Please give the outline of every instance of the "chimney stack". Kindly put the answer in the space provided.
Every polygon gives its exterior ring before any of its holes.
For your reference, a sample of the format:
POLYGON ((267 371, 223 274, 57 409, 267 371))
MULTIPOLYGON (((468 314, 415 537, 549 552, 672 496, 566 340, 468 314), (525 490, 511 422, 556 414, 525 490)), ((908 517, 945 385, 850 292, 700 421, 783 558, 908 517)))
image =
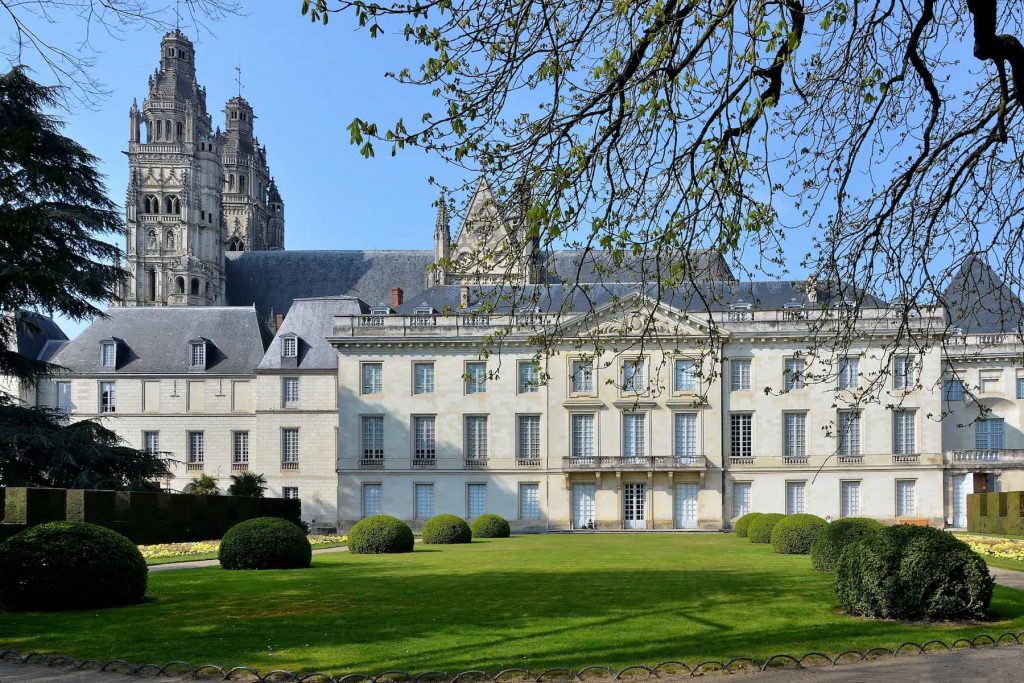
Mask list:
POLYGON ((282 327, 285 316, 282 314, 277 314, 275 317, 275 331, 279 331, 282 327))
POLYGON ((467 309, 469 306, 469 285, 460 285, 460 309, 467 309))
POLYGON ((404 298, 403 290, 397 286, 393 286, 391 289, 391 307, 394 311, 403 304, 404 298))

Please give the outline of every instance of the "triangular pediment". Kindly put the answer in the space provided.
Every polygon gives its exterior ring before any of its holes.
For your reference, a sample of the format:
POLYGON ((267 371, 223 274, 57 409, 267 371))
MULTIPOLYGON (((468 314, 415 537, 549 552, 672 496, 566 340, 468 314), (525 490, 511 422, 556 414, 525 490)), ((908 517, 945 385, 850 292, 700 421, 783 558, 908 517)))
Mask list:
MULTIPOLYGON (((636 292, 599 307, 590 313, 583 314, 561 326, 561 336, 571 336, 613 338, 638 338, 642 336, 649 338, 705 338, 712 332, 708 321, 699 319, 678 308, 656 300, 641 292, 636 292)), ((718 330, 718 336, 725 336, 725 331, 718 330)))
POLYGON ((455 249, 459 251, 495 253, 510 246, 509 242, 511 235, 508 225, 501 213, 496 199, 486 179, 481 177, 467 206, 465 217, 455 241, 455 249))

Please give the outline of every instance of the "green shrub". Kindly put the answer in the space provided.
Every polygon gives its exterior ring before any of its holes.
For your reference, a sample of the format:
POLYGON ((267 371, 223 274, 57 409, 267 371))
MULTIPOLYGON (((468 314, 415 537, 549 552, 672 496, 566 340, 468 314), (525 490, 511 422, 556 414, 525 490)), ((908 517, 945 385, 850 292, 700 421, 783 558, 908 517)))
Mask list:
POLYGON ((139 603, 144 599, 148 575, 146 564, 138 548, 127 538, 111 530, 88 523, 60 521, 41 524, 21 532, 0 544, 0 605, 9 610, 43 610, 48 611, 98 608, 139 603))
POLYGON ((783 554, 808 554, 814 541, 824 530, 828 525, 823 518, 811 514, 801 513, 786 516, 779 520, 772 529, 770 536, 770 541, 776 553, 783 554))
POLYGON ((756 519, 762 516, 762 513, 752 512, 739 517, 734 524, 734 529, 736 537, 745 538, 748 536, 749 525, 756 519))
POLYGON ((413 552, 414 540, 413 533, 409 526, 397 518, 387 515, 378 515, 365 518, 352 527, 348 534, 348 544, 350 552, 362 554, 399 553, 413 552))
POLYGON ((457 516, 449 514, 440 514, 427 521, 422 530, 421 538, 424 544, 453 544, 468 543, 472 541, 473 533, 468 523, 463 519, 457 516))
POLYGON ((885 527, 875 519, 850 517, 837 520, 828 525, 813 541, 810 551, 812 565, 818 572, 835 572, 841 552, 848 545, 866 536, 876 533, 885 527))
POLYGON ((261 517, 244 521, 230 528, 224 536, 219 547, 219 558, 222 568, 230 570, 249 569, 281 569, 304 568, 310 565, 312 552, 310 544, 302 530, 291 521, 273 517, 261 517))
POLYGON ((866 536, 848 545, 840 554, 835 587, 840 606, 851 613, 876 618, 943 620, 983 619, 987 616, 994 583, 983 559, 953 535, 937 529, 903 525, 895 525, 866 536))
POLYGON ((511 532, 509 522, 502 517, 494 514, 485 514, 474 519, 471 525, 473 536, 477 538, 505 538, 509 537, 511 532))
POLYGON ((747 532, 747 537, 751 543, 760 543, 765 544, 770 543, 772 530, 777 522, 786 516, 779 513, 765 513, 756 518, 748 525, 747 532))

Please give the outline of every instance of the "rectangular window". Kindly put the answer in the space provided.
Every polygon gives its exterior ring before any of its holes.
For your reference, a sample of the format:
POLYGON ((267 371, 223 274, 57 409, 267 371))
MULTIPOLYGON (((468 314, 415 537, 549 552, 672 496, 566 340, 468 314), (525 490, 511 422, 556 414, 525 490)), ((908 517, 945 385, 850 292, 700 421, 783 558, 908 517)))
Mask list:
POLYGON ((519 503, 520 519, 531 520, 540 518, 539 493, 539 483, 521 483, 519 486, 519 503))
POLYGON ((282 337, 282 355, 285 357, 297 357, 297 351, 298 341, 296 337, 290 336, 282 337))
POLYGON ((419 483, 414 485, 414 517, 417 519, 428 519, 434 516, 434 485, 431 483, 419 483))
POLYGON ((382 392, 382 363, 363 363, 361 366, 362 379, 361 377, 361 393, 367 395, 378 394, 382 392))
POLYGON ((414 457, 418 459, 433 459, 436 455, 436 443, 435 420, 435 416, 417 416, 413 418, 414 444, 414 457))
POLYGON ((384 457, 383 440, 383 432, 384 420, 383 416, 362 416, 361 422, 362 459, 379 459, 384 457))
POLYGON ((290 500, 299 500, 299 491, 298 487, 282 487, 282 498, 290 500))
POLYGON ((65 381, 55 382, 56 394, 56 407, 58 412, 66 415, 71 414, 72 410, 71 393, 71 382, 65 381))
POLYGON ((674 371, 674 390, 677 392, 692 392, 697 390, 696 371, 696 362, 692 359, 676 359, 674 371))
POLYGON ((786 514, 799 514, 805 512, 805 481, 786 481, 786 514))
POLYGON ((751 389, 751 361, 748 359, 737 359, 731 361, 731 391, 746 391, 751 389))
POLYGON ((282 380, 282 408, 297 408, 299 404, 299 377, 284 377, 282 380))
POLYGON ((753 415, 749 413, 734 413, 730 415, 730 456, 734 458, 748 458, 752 457, 752 421, 753 415))
MULTIPOLYGON (((947 379, 943 384, 943 399, 948 402, 965 401, 965 389, 961 380, 955 379, 947 379)), ((1020 391, 1022 387, 1021 379, 1018 379, 1018 398, 1022 398, 1020 391)))
POLYGON ((910 356, 896 356, 893 360, 893 388, 899 390, 908 390, 912 389, 916 381, 914 371, 915 369, 910 356))
POLYGON ((487 435, 488 419, 486 416, 467 416, 465 419, 465 459, 486 459, 488 451, 487 435))
POLYGON ((540 379, 539 368, 533 361, 520 361, 518 364, 518 389, 519 393, 536 393, 539 389, 540 379))
POLYGON ((893 415, 893 454, 913 454, 917 453, 916 447, 915 430, 915 421, 916 415, 915 411, 896 411, 893 415))
POLYGON ((1020 399, 1024 399, 1024 377, 1018 377, 1016 380, 1016 398, 1020 399))
POLYGON ((975 449, 1001 449, 1005 448, 1005 424, 1003 418, 990 418, 988 419, 980 419, 975 422, 975 449))
POLYGON ((1001 370, 981 370, 979 374, 979 385, 981 393, 990 394, 1001 392, 1001 370))
POLYGON ((466 371, 465 390, 465 394, 473 394, 486 393, 487 370, 485 362, 468 362, 465 366, 466 371))
POLYGON ((158 413, 160 410, 160 381, 143 381, 143 411, 147 413, 158 413))
POLYGON ((116 412, 116 394, 114 382, 101 382, 99 386, 100 400, 99 413, 112 413, 116 412))
POLYGON ((580 359, 573 359, 570 365, 572 393, 579 394, 588 394, 594 392, 594 374, 592 361, 588 361, 580 359))
POLYGON ((693 413, 675 413, 674 418, 674 454, 677 459, 690 458, 697 455, 697 437, 696 433, 697 425, 697 414, 693 413))
POLYGON ((430 362, 422 362, 413 364, 414 378, 414 394, 432 394, 435 390, 435 382, 434 363, 430 362))
POLYGON ((467 484, 467 517, 471 519, 487 513, 487 505, 486 484, 480 483, 467 484))
POLYGON ((622 383, 623 391, 633 393, 642 393, 647 390, 647 386, 645 374, 645 363, 644 359, 630 359, 623 361, 622 369, 622 383))
POLYGON ((112 368, 116 367, 116 342, 105 342, 101 344, 101 366, 105 368, 112 368))
POLYGON ((524 460, 535 460, 540 458, 540 416, 536 415, 519 415, 517 421, 517 458, 524 460))
POLYGON ((860 498, 861 485, 861 481, 841 481, 841 517, 858 517, 861 513, 861 496, 860 498))
POLYGON ((299 430, 296 428, 284 428, 282 431, 282 463, 293 463, 297 464, 299 461, 299 430))
POLYGON ((839 364, 838 379, 838 389, 854 389, 859 387, 859 358, 847 357, 840 360, 839 364))
POLYGON ((784 413, 784 437, 783 452, 786 457, 806 457, 806 413, 784 413))
POLYGON ((643 457, 646 453, 645 443, 646 439, 646 413, 624 413, 622 417, 623 432, 622 453, 623 457, 643 457))
POLYGON ((382 485, 378 483, 364 483, 362 487, 362 518, 383 514, 382 501, 382 485))
POLYGON ((190 368, 205 368, 206 364, 206 345, 203 343, 194 343, 190 345, 190 351, 189 362, 190 368))
POLYGON ((143 431, 143 449, 150 454, 157 454, 160 452, 159 433, 158 431, 143 431))
POLYGON ((187 384, 187 408, 188 412, 203 412, 205 409, 205 382, 201 381, 189 381, 187 384))
POLYGON ((856 411, 839 411, 837 417, 837 428, 838 454, 842 456, 857 456, 861 455, 860 422, 860 414, 856 411))
POLYGON ((572 434, 571 451, 572 458, 589 458, 594 456, 595 448, 594 430, 595 418, 595 414, 572 414, 571 419, 572 434))
POLYGON ((236 431, 232 433, 232 464, 240 465, 249 463, 249 435, 248 431, 236 431))
POLYGON ((896 480, 896 517, 908 517, 913 516, 917 513, 916 498, 916 480, 896 480))
POLYGON ((784 379, 784 385, 783 389, 787 392, 796 389, 800 389, 804 388, 804 382, 805 360, 797 358, 785 358, 784 379))
POLYGON ((742 516, 751 512, 751 482, 735 482, 733 485, 733 518, 737 518, 742 516))
POLYGON ((191 431, 187 433, 187 463, 192 464, 202 464, 204 460, 205 446, 204 433, 200 431, 191 431))

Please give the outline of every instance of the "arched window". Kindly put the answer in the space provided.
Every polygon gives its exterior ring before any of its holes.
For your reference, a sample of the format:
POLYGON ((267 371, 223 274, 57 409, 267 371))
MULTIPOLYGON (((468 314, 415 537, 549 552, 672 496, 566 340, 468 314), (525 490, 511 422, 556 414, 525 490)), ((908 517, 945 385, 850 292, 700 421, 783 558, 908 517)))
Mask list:
POLYGON ((176 122, 176 128, 177 140, 180 141, 183 139, 183 122, 176 122))
POLYGON ((246 192, 246 176, 240 174, 239 179, 239 192, 246 192))
POLYGON ((145 195, 143 203, 143 212, 147 214, 159 214, 159 201, 157 197, 153 195, 145 195))
POLYGON ((235 252, 244 250, 244 243, 241 239, 237 237, 233 237, 229 242, 228 251, 235 252))
POLYGON ((229 174, 228 184, 229 188, 230 191, 234 191, 235 185, 235 178, 234 174, 229 174))
POLYGON ((148 297, 149 301, 156 301, 156 271, 151 268, 148 271, 148 297))
POLYGON ((165 235, 164 241, 164 245, 166 249, 170 250, 174 249, 175 240, 173 231, 168 230, 165 235))
POLYGON ((192 278, 190 284, 190 292, 192 295, 199 296, 199 280, 196 278, 192 278))
POLYGON ((165 137, 167 141, 172 141, 172 124, 171 120, 165 120, 165 137))
POLYGON ((183 294, 185 290, 184 278, 180 276, 176 278, 176 293, 183 294))
POLYGON ((181 211, 180 201, 178 197, 174 195, 173 200, 173 213, 176 215, 180 215, 181 211))
POLYGON ((157 119, 156 124, 156 140, 158 141, 162 139, 162 121, 157 119))
POLYGON ((174 197, 172 196, 168 196, 164 198, 164 214, 174 214, 173 206, 174 207, 173 203, 174 197))

